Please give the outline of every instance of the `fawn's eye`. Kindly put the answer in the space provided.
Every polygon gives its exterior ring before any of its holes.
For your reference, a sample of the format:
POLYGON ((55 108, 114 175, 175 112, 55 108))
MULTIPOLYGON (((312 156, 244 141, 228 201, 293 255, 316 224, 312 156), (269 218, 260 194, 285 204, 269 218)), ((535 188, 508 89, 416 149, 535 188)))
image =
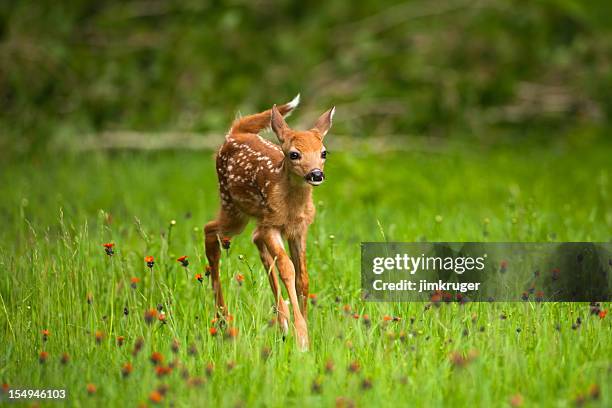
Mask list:
POLYGON ((300 154, 300 153, 293 151, 289 153, 289 158, 292 160, 297 160, 301 157, 300 154))
POLYGON ((327 151, 322 151, 321 156, 322 159, 326 159, 327 153, 327 151))

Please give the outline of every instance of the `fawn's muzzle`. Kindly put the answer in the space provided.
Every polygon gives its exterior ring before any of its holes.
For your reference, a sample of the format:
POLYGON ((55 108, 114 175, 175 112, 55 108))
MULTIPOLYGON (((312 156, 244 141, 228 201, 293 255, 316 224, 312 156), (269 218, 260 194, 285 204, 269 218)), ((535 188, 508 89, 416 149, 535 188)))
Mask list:
POLYGON ((313 185, 317 185, 321 184, 324 180, 324 173, 319 169, 314 169, 305 176, 305 180, 309 183, 313 185))

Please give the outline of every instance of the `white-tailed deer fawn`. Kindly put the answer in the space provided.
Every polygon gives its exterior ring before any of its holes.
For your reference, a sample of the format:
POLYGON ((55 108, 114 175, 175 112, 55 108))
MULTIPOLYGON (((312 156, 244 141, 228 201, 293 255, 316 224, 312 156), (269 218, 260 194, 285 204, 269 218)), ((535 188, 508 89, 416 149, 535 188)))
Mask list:
POLYGON ((283 299, 275 271, 275 266, 286 288, 293 311, 296 339, 300 350, 306 350, 309 345, 308 331, 306 320, 309 281, 306 266, 306 241, 307 231, 315 216, 315 208, 312 202, 312 187, 321 184, 324 180, 323 170, 326 154, 323 139, 331 126, 335 108, 331 108, 319 118, 312 129, 305 131, 297 131, 289 128, 283 117, 292 111, 299 104, 299 95, 287 104, 235 120, 216 156, 216 169, 218 175, 221 207, 217 218, 205 225, 205 246, 218 313, 227 315, 219 275, 220 245, 242 231, 251 217, 258 223, 251 238, 258 249, 275 298, 279 325, 285 334, 289 328, 289 309, 283 299), (257 133, 270 126, 278 138, 280 146, 263 139, 257 133), (284 239, 288 241, 290 257, 285 250, 284 239))

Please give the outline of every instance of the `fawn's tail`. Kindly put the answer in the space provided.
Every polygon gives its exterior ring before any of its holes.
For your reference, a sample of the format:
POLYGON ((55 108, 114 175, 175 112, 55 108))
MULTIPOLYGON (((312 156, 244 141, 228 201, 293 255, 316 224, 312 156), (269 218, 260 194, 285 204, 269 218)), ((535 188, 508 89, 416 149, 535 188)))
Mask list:
MULTIPOLYGON (((263 112, 238 118, 232 124, 229 134, 230 135, 237 133, 249 133, 256 134, 270 126, 271 118, 271 108, 263 112)), ((284 116, 286 116, 296 108, 300 101, 300 96, 299 94, 289 102, 283 105, 277 107, 278 111, 284 116)))

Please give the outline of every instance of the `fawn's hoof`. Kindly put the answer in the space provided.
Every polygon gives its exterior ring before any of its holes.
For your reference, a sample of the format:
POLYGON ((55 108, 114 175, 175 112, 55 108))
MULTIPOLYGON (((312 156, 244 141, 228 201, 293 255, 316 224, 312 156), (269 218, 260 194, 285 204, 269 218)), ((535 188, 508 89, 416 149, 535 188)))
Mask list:
POLYGON ((297 338, 297 342, 298 350, 301 352, 307 352, 309 349, 309 342, 307 334, 305 337, 298 336, 297 338))

